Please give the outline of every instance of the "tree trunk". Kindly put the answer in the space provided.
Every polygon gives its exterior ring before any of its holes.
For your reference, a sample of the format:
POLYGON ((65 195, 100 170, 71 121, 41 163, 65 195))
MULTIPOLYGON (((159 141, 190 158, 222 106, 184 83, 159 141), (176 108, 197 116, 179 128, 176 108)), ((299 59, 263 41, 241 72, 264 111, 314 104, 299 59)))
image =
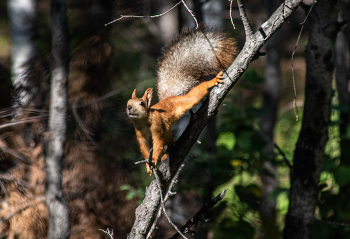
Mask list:
POLYGON ((18 116, 22 114, 21 107, 28 106, 39 91, 38 87, 26 77, 31 64, 33 64, 33 60, 37 54, 35 38, 35 28, 36 6, 36 0, 8 0, 8 10, 12 41, 11 59, 12 65, 11 63, 12 84, 13 84, 15 93, 13 105, 15 108, 14 117, 18 116))
POLYGON ((68 47, 68 33, 66 15, 65 0, 51 0, 51 22, 52 44, 52 57, 53 59, 51 73, 50 113, 49 114, 49 135, 48 150, 46 160, 46 203, 49 213, 49 220, 48 239, 68 238, 69 234, 69 209, 63 194, 62 179, 62 169, 63 153, 66 136, 67 91, 68 71, 69 56, 68 47))
POLYGON ((336 27, 338 2, 334 1, 320 0, 315 6, 310 14, 308 19, 309 25, 309 41, 306 52, 306 61, 307 67, 306 71, 305 100, 302 129, 301 130, 294 154, 294 160, 293 167, 290 173, 291 186, 289 200, 289 207, 285 225, 284 234, 285 239, 293 238, 306 239, 314 238, 315 208, 317 203, 319 190, 318 185, 323 161, 325 145, 328 138, 328 129, 330 122, 332 91, 332 79, 334 68, 334 43, 337 29, 336 27))
MULTIPOLYGON (((350 34, 348 35, 345 34, 346 31, 340 31, 337 36, 336 45, 336 75, 335 73, 337 87, 339 104, 343 106, 350 105, 349 89, 350 71, 350 59, 349 46, 350 34)), ((347 128, 350 123, 350 110, 341 112, 340 117, 341 118, 340 131, 341 141, 340 139, 341 149, 341 162, 350 165, 350 150, 349 148, 350 140, 344 137, 347 132, 347 128)), ((350 11, 350 2, 349 0, 346 6, 344 3, 344 8, 340 9, 339 17, 339 21, 347 20, 348 14, 349 9, 350 11)))
MULTIPOLYGON (((274 159, 274 143, 273 139, 274 133, 274 128, 276 121, 276 117, 280 94, 280 48, 279 50, 280 42, 280 32, 276 32, 266 44, 266 68, 265 72, 266 80, 263 95, 263 104, 262 108, 268 112, 259 120, 259 126, 262 137, 267 141, 267 145, 265 148, 263 157, 263 167, 269 174, 264 173, 260 175, 262 186, 263 197, 261 203, 260 210, 264 233, 270 238, 279 238, 280 236, 275 224, 276 220, 275 216, 276 200, 269 197, 272 192, 277 188, 278 184, 277 179, 276 170, 271 161, 274 159)), ((269 17, 279 5, 280 1, 275 0, 273 1, 269 1, 267 5, 269 17)))
MULTIPOLYGON (((346 109, 346 110, 340 112, 340 121, 341 121, 339 129, 340 133, 340 147, 341 157, 340 166, 350 166, 350 139, 347 135, 348 128, 350 124, 350 99, 349 95, 350 67, 350 53, 349 49, 350 37, 350 27, 348 23, 343 30, 338 33, 336 43, 336 70, 335 75, 338 94, 338 98, 340 107, 346 109)), ((341 2, 341 8, 339 14, 339 22, 348 21, 348 17, 350 9, 350 1, 349 0, 341 2)), ((345 206, 349 201, 350 197, 350 184, 345 185, 341 185, 339 189, 339 196, 345 198, 344 202, 345 206)))

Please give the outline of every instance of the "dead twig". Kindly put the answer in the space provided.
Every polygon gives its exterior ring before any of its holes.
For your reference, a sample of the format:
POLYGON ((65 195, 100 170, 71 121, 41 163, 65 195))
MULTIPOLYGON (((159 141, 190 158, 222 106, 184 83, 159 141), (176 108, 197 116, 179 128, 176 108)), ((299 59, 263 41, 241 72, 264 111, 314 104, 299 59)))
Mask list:
POLYGON ((298 107, 296 101, 297 103, 296 96, 296 90, 295 79, 294 68, 294 64, 293 59, 294 61, 294 55, 296 51, 301 35, 303 31, 303 29, 305 25, 305 23, 308 17, 317 1, 315 1, 311 6, 304 20, 301 24, 302 26, 299 33, 295 46, 294 50, 291 57, 292 75, 293 86, 294 92, 294 112, 296 117, 296 121, 298 121, 298 107))
POLYGON ((165 12, 157 15, 149 16, 143 16, 127 15, 121 15, 121 17, 110 22, 104 25, 106 26, 120 20, 124 18, 156 18, 162 16, 166 14, 172 10, 179 5, 182 1, 181 1, 177 3, 171 8, 165 12))
POLYGON ((36 122, 48 117, 47 115, 40 115, 42 116, 37 116, 28 118, 23 120, 17 120, 10 123, 8 123, 0 125, 0 129, 1 129, 5 128, 10 127, 21 124, 30 123, 36 122))
POLYGON ((157 183, 159 190, 161 201, 161 207, 163 210, 164 214, 168 220, 168 222, 172 225, 179 235, 181 235, 182 238, 187 239, 187 237, 185 237, 177 227, 171 220, 167 214, 166 212, 163 196, 162 194, 161 183, 156 170, 157 169, 153 168, 153 172, 157 181, 157 183))
POLYGON ((284 152, 279 148, 277 144, 274 143, 274 146, 279 152, 282 156, 285 162, 290 169, 292 169, 292 166, 288 160, 284 152))
POLYGON ((198 27, 198 22, 192 11, 191 11, 187 5, 184 0, 182 0, 183 5, 184 5, 187 10, 191 15, 196 23, 196 30, 198 27))
MULTIPOLYGON (((164 198, 164 203, 168 200, 170 196, 172 196, 177 193, 172 192, 173 187, 175 186, 178 180, 179 175, 185 165, 185 163, 182 163, 178 169, 176 173, 171 181, 169 185, 168 190, 164 198)), ((156 229, 156 226, 159 219, 162 214, 162 208, 159 208, 157 215, 146 238, 151 238, 151 236, 156 229)))
POLYGON ((246 35, 247 39, 251 39, 253 35, 253 32, 250 25, 249 20, 245 11, 245 9, 242 0, 237 0, 239 12, 240 12, 240 16, 242 20, 246 35))
MULTIPOLYGON (((220 201, 223 199, 227 191, 227 189, 226 189, 214 198, 206 202, 204 206, 196 213, 194 217, 189 220, 180 230, 181 232, 186 233, 190 231, 190 227, 197 224, 198 222, 203 220, 202 217, 204 213, 213 207, 220 201)), ((180 237, 179 233, 177 233, 170 238, 171 239, 175 239, 180 238, 180 237)))
POLYGON ((233 21, 232 14, 232 4, 233 0, 230 0, 230 20, 234 30, 235 29, 236 29, 233 21))
POLYGON ((113 230, 113 229, 111 230, 110 231, 108 227, 107 230, 99 229, 101 231, 105 233, 110 239, 114 239, 113 230))

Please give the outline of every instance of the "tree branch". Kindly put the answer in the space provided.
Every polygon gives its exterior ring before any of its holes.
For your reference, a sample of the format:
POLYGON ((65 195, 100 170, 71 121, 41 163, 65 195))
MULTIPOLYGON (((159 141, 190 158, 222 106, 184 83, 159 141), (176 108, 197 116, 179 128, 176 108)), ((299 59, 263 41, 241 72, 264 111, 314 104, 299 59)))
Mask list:
MULTIPOLYGON (((168 188, 168 190, 166 194, 164 199, 164 203, 168 200, 170 196, 172 196, 177 193, 172 192, 173 187, 174 187, 178 180, 178 177, 180 173, 185 165, 185 163, 182 163, 180 167, 179 167, 168 188)), ((153 233, 156 229, 156 225, 162 213, 162 209, 160 207, 157 214, 157 215, 149 232, 147 236, 147 238, 150 238, 153 233)))
MULTIPOLYGON (((195 216, 188 221, 180 230, 181 232, 185 233, 189 232, 191 226, 195 225, 201 220, 204 213, 213 207, 220 201, 223 199, 227 191, 227 189, 226 189, 214 198, 207 202, 205 204, 195 215, 195 216)), ((176 239, 180 238, 180 234, 178 233, 175 234, 175 235, 170 238, 171 239, 176 239)))
POLYGON ((180 236, 185 239, 187 239, 181 232, 177 227, 171 220, 167 214, 165 207, 165 203, 163 198, 163 194, 161 186, 161 183, 157 173, 157 171, 154 167, 153 170, 153 172, 157 181, 157 183, 159 190, 161 201, 161 209, 163 210, 164 214, 168 220, 168 222, 172 225, 179 235, 180 236))
MULTIPOLYGON (((210 117, 216 114, 221 103, 232 88, 247 68, 261 48, 266 42, 281 26, 285 21, 298 7, 302 0, 286 0, 264 24, 260 28, 260 30, 247 39, 243 48, 232 65, 227 69, 228 77, 223 78, 224 84, 215 87, 211 90, 209 98, 205 101, 195 115, 196 120, 191 119, 186 129, 180 138, 176 142, 167 159, 161 163, 158 169, 158 174, 162 183, 162 190, 165 191, 175 174, 178 168, 182 163, 184 159, 196 141, 199 135, 206 125, 210 117)), ((155 179, 153 180, 147 190, 142 204, 137 207, 135 214, 135 221, 128 238, 145 238, 152 225, 157 213, 160 204, 160 200, 159 190, 155 179)))
POLYGON ((252 37, 253 33, 253 32, 250 25, 249 20, 246 14, 242 0, 237 0, 239 10, 240 14, 240 16, 242 20, 246 35, 247 39, 250 39, 252 37))

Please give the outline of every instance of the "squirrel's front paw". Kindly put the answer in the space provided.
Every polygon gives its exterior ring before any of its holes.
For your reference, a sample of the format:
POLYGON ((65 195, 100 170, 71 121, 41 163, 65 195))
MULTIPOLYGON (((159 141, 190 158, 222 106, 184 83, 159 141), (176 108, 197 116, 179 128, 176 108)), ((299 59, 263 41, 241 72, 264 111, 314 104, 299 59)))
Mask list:
POLYGON ((223 81, 221 79, 223 78, 222 74, 223 76, 223 71, 220 71, 214 79, 216 79, 216 85, 218 85, 218 83, 223 83, 223 81))

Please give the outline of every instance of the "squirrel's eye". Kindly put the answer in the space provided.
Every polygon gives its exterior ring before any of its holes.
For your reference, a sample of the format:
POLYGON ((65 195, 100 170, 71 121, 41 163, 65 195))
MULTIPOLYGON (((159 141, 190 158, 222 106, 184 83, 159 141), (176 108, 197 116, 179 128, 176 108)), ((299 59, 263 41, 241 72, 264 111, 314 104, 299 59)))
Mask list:
POLYGON ((140 102, 140 105, 143 106, 145 105, 144 102, 140 102))

